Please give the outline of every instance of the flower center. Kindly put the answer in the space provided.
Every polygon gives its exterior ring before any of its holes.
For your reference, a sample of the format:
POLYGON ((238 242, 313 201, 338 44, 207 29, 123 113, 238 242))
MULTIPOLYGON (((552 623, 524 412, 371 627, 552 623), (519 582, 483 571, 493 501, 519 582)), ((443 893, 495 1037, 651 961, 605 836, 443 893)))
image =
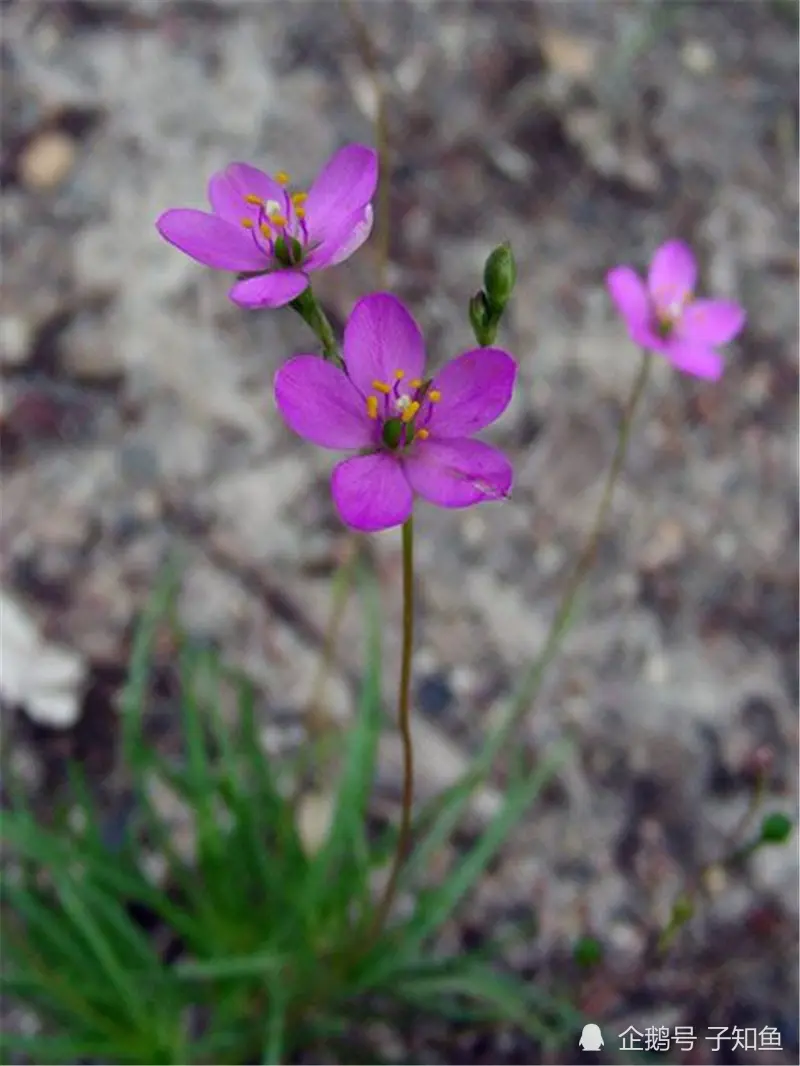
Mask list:
POLYGON ((405 383, 405 372, 399 369, 394 372, 393 384, 375 379, 371 384, 373 390, 366 398, 367 417, 381 424, 381 443, 392 451, 407 447, 415 440, 424 440, 430 435, 427 425, 430 420, 433 405, 441 399, 441 392, 430 389, 430 381, 413 379, 405 383))
POLYGON ((300 190, 290 194, 288 187, 291 179, 287 173, 280 171, 275 174, 275 180, 283 189, 282 200, 267 200, 253 193, 244 194, 243 199, 245 206, 251 209, 251 214, 241 218, 241 225, 252 233, 253 239, 260 251, 282 267, 296 267, 302 264, 308 250, 309 236, 305 218, 305 202, 309 194, 300 190))
POLYGON ((691 292, 680 293, 669 289, 662 289, 654 293, 653 300, 653 327, 657 335, 663 339, 669 338, 676 326, 680 321, 686 309, 692 301, 693 297, 691 292))

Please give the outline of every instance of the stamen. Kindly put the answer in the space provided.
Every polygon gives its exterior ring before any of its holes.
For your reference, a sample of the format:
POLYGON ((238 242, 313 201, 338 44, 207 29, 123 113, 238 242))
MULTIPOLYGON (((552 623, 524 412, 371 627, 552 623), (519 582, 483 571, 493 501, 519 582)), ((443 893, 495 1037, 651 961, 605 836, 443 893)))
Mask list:
POLYGON ((376 421, 378 417, 378 401, 377 397, 371 395, 366 398, 367 413, 369 418, 376 421))
POLYGON ((296 206, 302 205, 308 198, 308 193, 304 192, 297 192, 291 195, 291 202, 296 206))
POLYGON ((283 228, 287 225, 287 221, 286 217, 278 213, 270 215, 270 219, 274 226, 283 228))
POLYGON ((418 389, 421 388, 423 383, 421 379, 412 379, 409 383, 410 387, 414 389, 418 389))
POLYGON ((265 238, 269 240, 272 236, 270 227, 266 222, 262 222, 259 228, 261 233, 265 238))
POLYGON ((254 228, 254 221, 249 218, 243 218, 240 220, 242 226, 246 229, 250 230, 254 228))
POLYGON ((403 423, 408 424, 415 416, 420 408, 420 403, 416 401, 412 401, 405 407, 400 416, 403 423))
POLYGON ((385 395, 389 395, 392 391, 390 386, 378 380, 374 380, 372 383, 372 388, 381 393, 385 395))
POLYGON ((417 439, 424 440, 429 437, 429 430, 422 428, 416 431, 415 436, 417 439))
POLYGON ((244 197, 245 202, 252 205, 259 206, 264 206, 264 202, 263 198, 257 195, 253 194, 246 194, 244 197))
POLYGON ((399 381, 404 379, 405 375, 405 371, 399 369, 395 371, 395 379, 399 381))
POLYGON ((285 186, 289 184, 291 180, 290 176, 287 172, 283 171, 277 171, 274 176, 276 182, 282 186, 285 186))
POLYGON ((430 390, 427 394, 427 398, 433 403, 438 402, 441 398, 441 391, 433 389, 435 390, 430 390))
POLYGON ((301 220, 305 218, 306 212, 304 208, 297 206, 295 209, 295 214, 298 220, 301 220))

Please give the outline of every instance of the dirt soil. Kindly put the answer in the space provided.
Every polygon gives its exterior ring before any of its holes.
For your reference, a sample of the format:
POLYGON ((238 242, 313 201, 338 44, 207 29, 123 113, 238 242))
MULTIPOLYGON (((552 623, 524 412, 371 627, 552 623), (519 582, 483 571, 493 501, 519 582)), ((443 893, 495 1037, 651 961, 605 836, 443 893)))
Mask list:
MULTIPOLYGON (((638 359, 603 290, 604 272, 619 261, 643 266, 658 243, 677 234, 698 250, 705 289, 743 302, 750 318, 719 385, 692 382, 658 363, 580 616, 521 736, 532 766, 568 735, 575 753, 483 885, 457 935, 470 946, 514 917, 536 915, 538 935, 511 960, 536 980, 568 989, 585 1016, 605 1026, 605 1062, 625 1062, 614 1030, 693 1024, 701 1045, 675 1062, 797 1062, 797 846, 768 849, 734 869, 718 865, 762 775, 768 808, 796 813, 798 724, 797 151, 797 16, 793 3, 392 2, 362 6, 387 78, 391 146, 391 288, 415 308, 436 365, 470 345, 466 307, 490 247, 512 238, 520 283, 502 338, 521 363, 513 406, 488 436, 515 460, 514 499, 463 513, 418 510, 419 623, 415 712, 422 798, 454 779, 494 722, 521 669, 540 648, 566 575, 591 521, 638 359), (709 900, 665 960, 653 957, 653 941, 679 889, 708 866, 709 900), (706 1051, 709 1026, 778 1027, 784 1052, 706 1051), (584 933, 604 944, 604 961, 584 972, 571 962, 572 945, 584 933)), ((335 2, 10 1, 2 4, 2 442, 3 446, 2 585, 26 608, 44 635, 85 657, 89 680, 79 720, 67 730, 31 725, 25 706, 3 708, 3 731, 34 790, 46 789, 68 755, 85 760, 115 806, 113 694, 121 683, 132 626, 170 549, 181 546, 187 563, 181 613, 196 638, 213 641, 260 683, 273 743, 297 743, 330 608, 331 572, 349 544, 328 497, 331 456, 294 438, 272 409, 271 375, 288 353, 309 349, 309 334, 290 312, 243 312, 225 298, 231 280, 193 263, 158 238, 153 221, 168 206, 203 206, 208 175, 239 158, 307 181, 342 142, 374 143, 374 90, 347 11, 335 2)), ((395 530, 372 538, 386 607, 387 709, 392 707, 399 625, 399 537, 395 530)), ((370 248, 319 280, 318 292, 336 323, 376 281, 370 248)), ((424 1052, 427 1062, 533 1062, 536 1049, 464 1033, 424 1052)), ((325 709, 346 721, 361 663, 358 618, 348 616, 325 709)), ((388 724, 382 784, 390 804, 397 794, 397 740, 388 724)), ((477 818, 493 810, 501 780, 483 796, 477 818)), ((169 733, 169 700, 159 710, 169 733)))

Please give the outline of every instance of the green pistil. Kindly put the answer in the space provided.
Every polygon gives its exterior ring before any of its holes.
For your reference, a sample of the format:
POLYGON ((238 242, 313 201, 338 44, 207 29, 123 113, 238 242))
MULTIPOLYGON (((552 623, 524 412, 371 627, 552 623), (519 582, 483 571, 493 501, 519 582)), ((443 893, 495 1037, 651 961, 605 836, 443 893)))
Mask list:
POLYGON ((293 237, 287 240, 284 235, 280 235, 275 239, 274 246, 275 257, 284 267, 292 267, 300 265, 303 259, 304 251, 303 247, 299 240, 293 237))
POLYGON ((405 423, 399 418, 393 418, 388 420, 383 424, 382 435, 383 443, 389 448, 393 450, 397 449, 404 439, 404 435, 405 423))

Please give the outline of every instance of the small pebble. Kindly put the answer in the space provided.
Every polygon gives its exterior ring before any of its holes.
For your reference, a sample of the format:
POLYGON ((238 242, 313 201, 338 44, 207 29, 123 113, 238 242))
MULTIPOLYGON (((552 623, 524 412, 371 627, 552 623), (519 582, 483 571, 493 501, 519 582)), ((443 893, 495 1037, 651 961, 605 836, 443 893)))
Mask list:
POLYGON ((686 42, 681 51, 681 59, 684 67, 692 73, 698 75, 706 75, 713 71, 716 65, 716 57, 712 48, 704 42, 698 39, 693 39, 686 42))
POLYGON ((6 369, 12 369, 20 367, 28 361, 32 350, 33 330, 31 323, 21 316, 14 314, 0 315, 0 365, 6 369))
POLYGON ((33 190, 51 190, 63 182, 73 168, 76 155, 76 146, 74 140, 65 133, 55 130, 41 133, 31 141, 23 151, 19 160, 19 175, 23 186, 33 190))

